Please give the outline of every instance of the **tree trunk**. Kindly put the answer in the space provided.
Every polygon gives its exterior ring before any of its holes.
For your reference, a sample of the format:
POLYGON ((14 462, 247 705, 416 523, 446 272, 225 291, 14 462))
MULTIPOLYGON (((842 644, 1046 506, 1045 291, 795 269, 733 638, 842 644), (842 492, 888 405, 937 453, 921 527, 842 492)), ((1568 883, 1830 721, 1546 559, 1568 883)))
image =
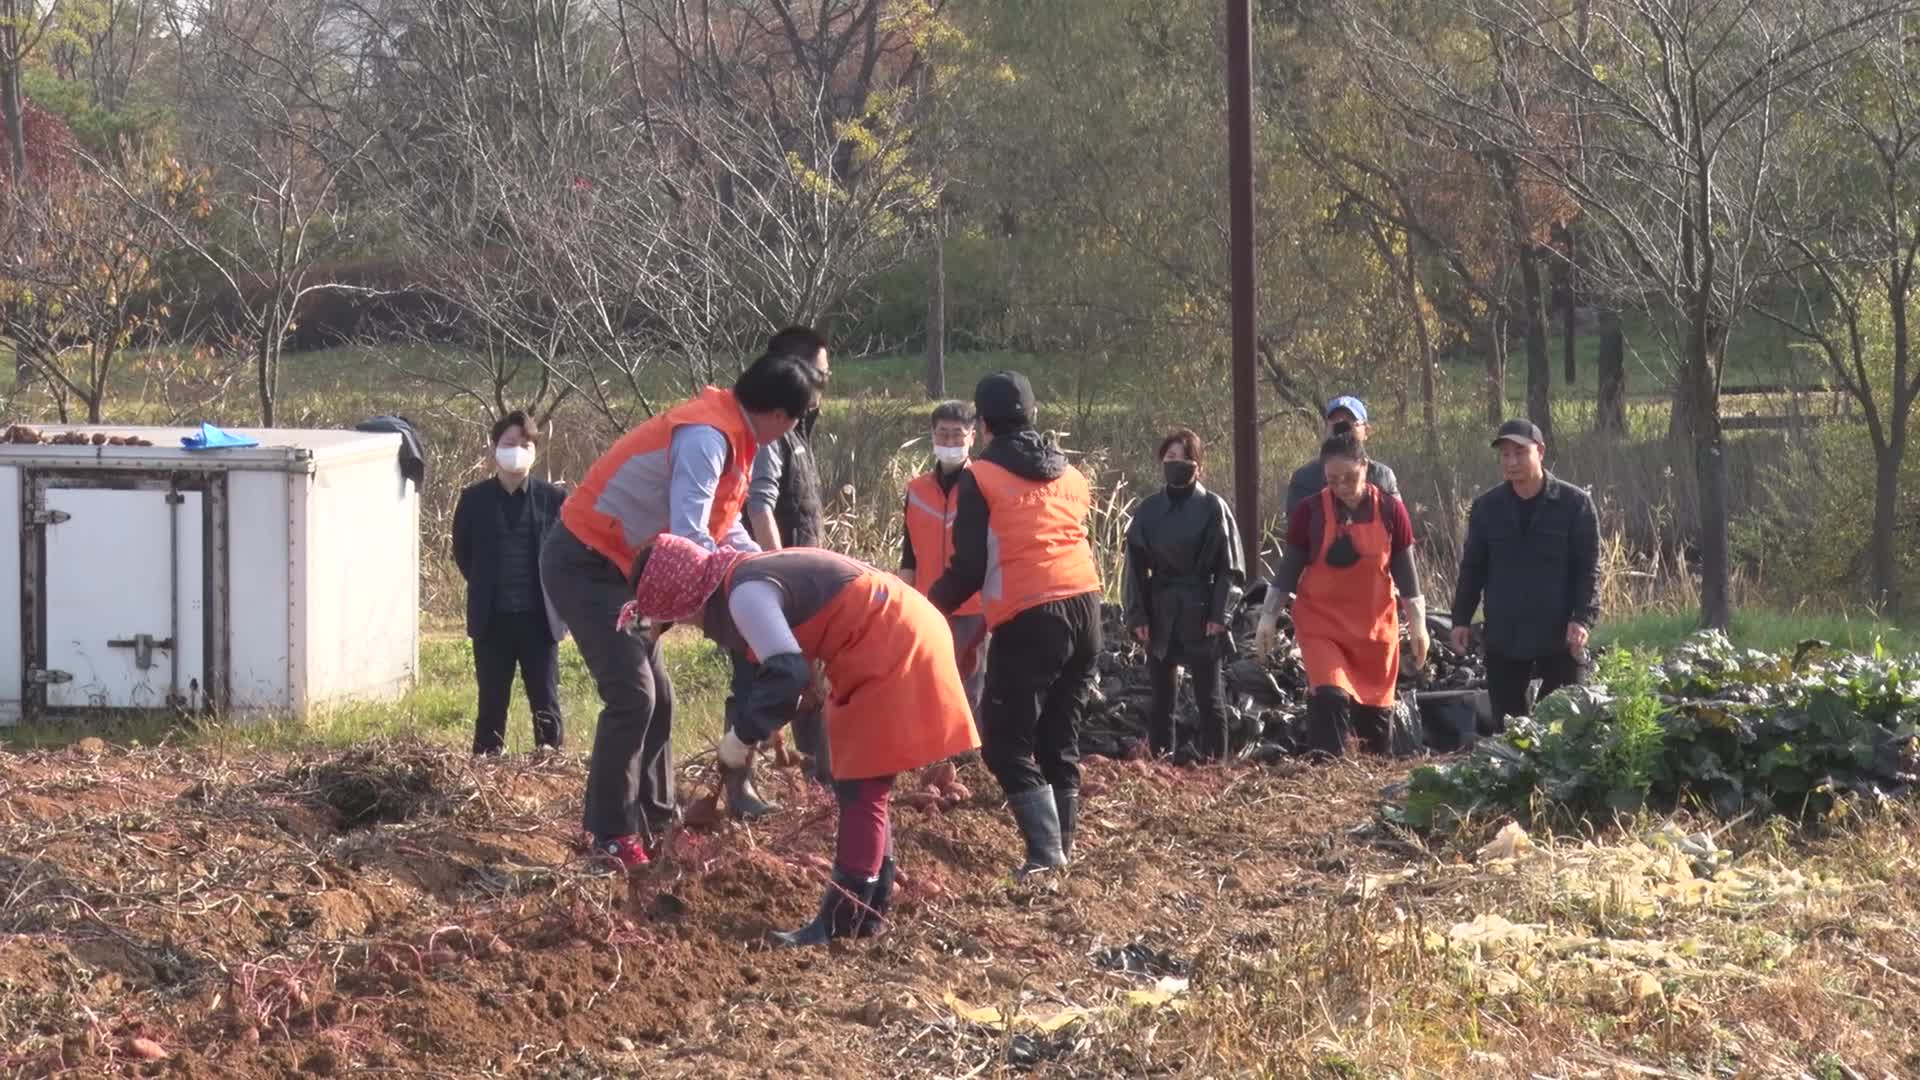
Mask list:
MULTIPOLYGON (((0 122, 4 123, 10 166, 9 172, 14 182, 23 185, 27 183, 27 162, 24 129, 24 105, 20 84, 18 65, 11 64, 0 70, 0 122)), ((18 31, 12 28, 0 28, 0 51, 11 55, 15 47, 15 38, 18 31)))
POLYGON ((1597 377, 1596 429, 1604 434, 1617 437, 1624 435, 1626 430, 1626 386, 1627 376, 1624 358, 1624 335, 1619 312, 1610 307, 1600 309, 1598 316, 1599 347, 1597 377))
POLYGON ((1490 311, 1489 324, 1491 329, 1487 355, 1486 390, 1487 423, 1495 428, 1504 421, 1506 409, 1505 386, 1507 366, 1506 317, 1503 307, 1496 305, 1490 311))
POLYGON ((1540 248, 1530 243, 1522 244, 1519 253, 1524 309, 1524 327, 1527 356, 1527 409, 1529 417, 1551 444, 1554 435, 1551 412, 1551 366, 1548 348, 1547 316, 1540 272, 1540 248))
POLYGON ((1876 614, 1884 619, 1897 617, 1900 609, 1896 562, 1896 535, 1900 468, 1904 454, 1904 433, 1903 429, 1884 447, 1876 447, 1873 525, 1870 541, 1870 601, 1876 614))
POLYGON ((1559 292, 1564 373, 1564 386, 1571 390, 1578 378, 1577 348, 1577 314, 1578 304, 1577 281, 1577 239, 1574 230, 1569 227, 1564 230, 1566 261, 1561 267, 1561 288, 1559 292))
POLYGON ((260 335, 256 347, 256 366, 257 386, 260 408, 261 426, 268 428, 275 426, 275 388, 273 351, 267 327, 270 323, 264 319, 259 331, 260 335))
POLYGON ((1691 305, 1686 376, 1688 420, 1698 491, 1700 514, 1701 623, 1704 628, 1724 630, 1730 626, 1732 616, 1728 474, 1713 357, 1716 333, 1706 313, 1704 296, 1691 305))
POLYGON ((1418 276, 1412 232, 1408 229, 1406 258, 1403 263, 1403 280, 1416 338, 1420 368, 1420 387, 1425 450, 1430 459, 1438 460, 1439 443, 1435 377, 1436 358, 1434 345, 1424 318, 1424 304, 1418 276))
POLYGON ((936 210, 936 220, 932 238, 931 264, 926 319, 926 354, 925 387, 929 399, 937 402, 946 399, 945 354, 945 319, 946 279, 944 263, 944 215, 936 210))

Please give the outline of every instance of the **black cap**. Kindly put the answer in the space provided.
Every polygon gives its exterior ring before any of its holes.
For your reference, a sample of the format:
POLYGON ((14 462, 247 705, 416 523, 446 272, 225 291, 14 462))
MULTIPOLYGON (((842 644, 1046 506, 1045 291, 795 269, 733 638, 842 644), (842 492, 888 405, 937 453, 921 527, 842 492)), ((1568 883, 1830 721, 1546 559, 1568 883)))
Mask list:
POLYGON ((977 385, 974 394, 975 409, 979 419, 990 424, 997 422, 1004 423, 1032 424, 1035 412, 1035 402, 1031 385, 1025 376, 1013 371, 997 371, 984 376, 977 385))
POLYGON ((1497 449, 1502 442, 1514 442, 1518 444, 1545 446, 1544 436, 1536 425, 1526 419, 1510 419, 1501 425, 1491 445, 1497 449))

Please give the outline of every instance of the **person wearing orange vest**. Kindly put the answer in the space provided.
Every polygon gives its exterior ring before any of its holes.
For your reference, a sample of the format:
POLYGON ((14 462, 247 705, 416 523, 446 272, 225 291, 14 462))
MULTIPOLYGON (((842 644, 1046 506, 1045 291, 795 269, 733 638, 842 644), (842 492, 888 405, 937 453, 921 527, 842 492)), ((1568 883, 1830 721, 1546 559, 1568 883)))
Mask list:
POLYGON ((729 769, 744 767, 752 748, 790 722, 814 681, 814 664, 822 664, 829 697, 825 723, 840 813, 833 873, 815 920, 800 930, 772 935, 782 945, 803 946, 880 932, 895 878, 888 809, 895 775, 971 750, 980 744, 953 659, 953 645, 945 622, 929 601, 890 574, 843 555, 806 547, 748 555, 725 547, 713 552, 676 536, 662 536, 639 558, 633 602, 620 619, 693 623, 722 648, 751 655, 757 666, 743 705, 719 742, 718 758, 729 769))
MULTIPOLYGON (((904 502, 904 529, 899 577, 926 594, 952 561, 957 487, 970 464, 969 456, 973 441, 974 409, 967 402, 951 400, 934 407, 931 422, 931 441, 936 467, 908 482, 904 502)), ((977 722, 985 672, 982 661, 988 637, 980 600, 977 596, 965 602, 947 618, 956 646, 956 662, 966 687, 969 705, 977 722)))
POLYGON ((1004 370, 985 376, 975 388, 976 425, 989 445, 956 484, 952 558, 928 595, 938 609, 949 616, 977 594, 991 636, 982 706, 983 757, 1002 787, 1027 849, 1019 876, 1066 865, 1075 831, 1080 777, 1077 724, 1092 691, 1101 644, 1101 582, 1084 522, 1092 502, 1087 481, 1033 426, 1035 406, 1031 385, 1022 374, 1004 370))
POLYGON ((748 366, 729 391, 708 387, 696 398, 644 422, 621 438, 593 464, 562 506, 560 522, 541 551, 541 579, 553 612, 570 628, 603 701, 589 761, 583 823, 599 854, 623 871, 646 864, 647 852, 677 815, 671 753, 673 690, 656 644, 614 629, 618 614, 631 595, 629 573, 640 550, 662 534, 678 535, 709 550, 722 545, 757 551, 741 522, 756 450, 788 431, 819 400, 820 378, 811 364, 796 357, 767 355, 748 366))

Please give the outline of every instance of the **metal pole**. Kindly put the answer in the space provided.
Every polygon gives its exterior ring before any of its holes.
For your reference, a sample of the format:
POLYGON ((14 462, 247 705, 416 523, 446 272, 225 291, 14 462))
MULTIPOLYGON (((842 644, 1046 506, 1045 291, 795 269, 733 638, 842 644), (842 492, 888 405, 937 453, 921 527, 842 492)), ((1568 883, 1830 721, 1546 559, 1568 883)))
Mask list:
POLYGON ((1227 0, 1227 64, 1232 306, 1232 375, 1235 508, 1245 547, 1248 576, 1256 575, 1263 531, 1259 510, 1259 481, 1257 427, 1255 244, 1252 120, 1252 0, 1227 0))

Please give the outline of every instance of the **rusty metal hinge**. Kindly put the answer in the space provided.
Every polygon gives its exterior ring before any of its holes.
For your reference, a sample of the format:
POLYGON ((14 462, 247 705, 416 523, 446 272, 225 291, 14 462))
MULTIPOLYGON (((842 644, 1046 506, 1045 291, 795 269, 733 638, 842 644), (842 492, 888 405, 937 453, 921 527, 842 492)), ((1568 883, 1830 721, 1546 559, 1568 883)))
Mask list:
POLYGON ((48 525, 59 524, 70 520, 71 515, 64 511, 41 508, 35 508, 28 517, 28 525, 34 527, 44 527, 48 525))
POLYGON ((72 675, 68 672, 38 668, 30 668, 27 673, 28 682, 35 685, 65 684, 72 681, 72 675))

